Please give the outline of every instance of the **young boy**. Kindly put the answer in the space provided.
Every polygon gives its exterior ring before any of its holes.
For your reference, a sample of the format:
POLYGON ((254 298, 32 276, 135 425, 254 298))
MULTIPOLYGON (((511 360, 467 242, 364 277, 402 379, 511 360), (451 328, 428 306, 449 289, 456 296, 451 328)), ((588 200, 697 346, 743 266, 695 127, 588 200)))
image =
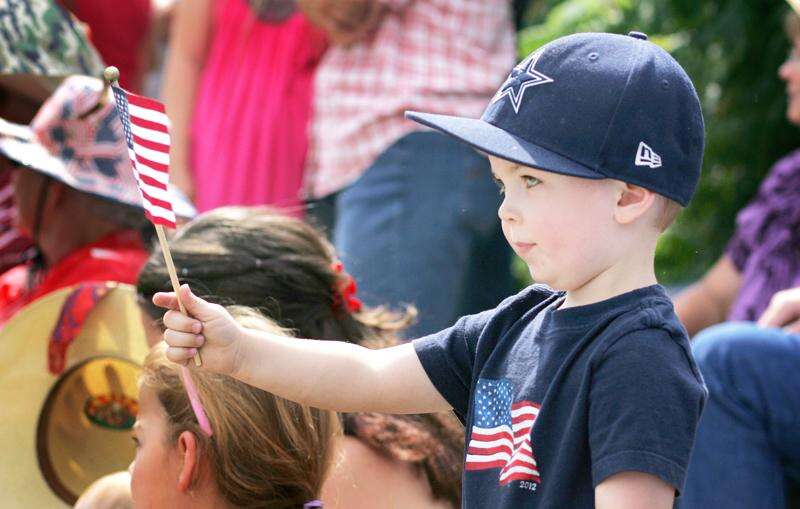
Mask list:
POLYGON ((690 199, 699 177, 705 135, 698 97, 682 67, 641 33, 625 35, 579 34, 555 40, 521 61, 498 91, 480 120, 415 113, 407 116, 465 141, 490 157, 493 172, 505 195, 499 214, 506 237, 539 283, 504 301, 496 309, 460 319, 453 327, 403 346, 373 351, 343 343, 297 340, 241 329, 221 307, 205 302, 183 287, 180 294, 191 317, 178 313, 175 294, 158 294, 153 302, 171 309, 164 317, 170 359, 185 363, 201 345, 205 368, 225 373, 289 399, 338 411, 372 411, 394 413, 438 411, 453 408, 468 428, 463 494, 464 508, 669 508, 681 488, 706 390, 690 353, 687 337, 654 273, 654 252, 659 234, 690 199))

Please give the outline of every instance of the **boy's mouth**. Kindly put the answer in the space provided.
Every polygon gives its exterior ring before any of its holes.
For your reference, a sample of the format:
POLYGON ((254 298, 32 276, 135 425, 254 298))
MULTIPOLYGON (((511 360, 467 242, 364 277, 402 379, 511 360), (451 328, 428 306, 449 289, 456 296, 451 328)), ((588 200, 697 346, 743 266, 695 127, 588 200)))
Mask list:
POLYGON ((533 243, 517 242, 513 242, 512 247, 517 254, 521 256, 529 252, 537 244, 533 243))

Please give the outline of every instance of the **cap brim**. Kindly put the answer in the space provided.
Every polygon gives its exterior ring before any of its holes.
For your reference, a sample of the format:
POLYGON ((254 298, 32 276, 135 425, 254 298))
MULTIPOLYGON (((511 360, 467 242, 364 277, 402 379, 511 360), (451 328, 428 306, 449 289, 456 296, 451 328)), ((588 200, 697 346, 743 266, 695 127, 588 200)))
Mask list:
POLYGON ((602 179, 606 176, 573 160, 520 138, 480 119, 407 111, 406 118, 454 137, 485 153, 523 165, 555 173, 591 179, 602 179))

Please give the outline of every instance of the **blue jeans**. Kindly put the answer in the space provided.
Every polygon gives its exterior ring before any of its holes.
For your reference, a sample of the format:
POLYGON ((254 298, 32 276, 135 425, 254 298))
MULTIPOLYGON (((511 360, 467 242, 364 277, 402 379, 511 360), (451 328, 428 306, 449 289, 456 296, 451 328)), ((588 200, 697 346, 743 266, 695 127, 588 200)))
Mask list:
POLYGON ((800 335, 787 334, 780 330, 760 328, 750 323, 727 323, 710 328, 698 335, 693 346, 693 351, 708 388, 710 397, 702 416, 687 476, 685 491, 678 504, 683 509, 737 509, 786 509, 786 478, 795 478, 800 460, 800 335))
POLYGON ((504 239, 497 214, 500 197, 491 177, 488 161, 467 146, 447 136, 433 132, 415 132, 401 138, 384 152, 355 183, 337 194, 333 199, 335 221, 333 231, 333 240, 346 269, 359 284, 359 295, 367 305, 388 305, 394 307, 412 303, 419 311, 419 321, 407 333, 411 338, 449 327, 459 316, 492 308, 511 292, 510 249, 504 239))

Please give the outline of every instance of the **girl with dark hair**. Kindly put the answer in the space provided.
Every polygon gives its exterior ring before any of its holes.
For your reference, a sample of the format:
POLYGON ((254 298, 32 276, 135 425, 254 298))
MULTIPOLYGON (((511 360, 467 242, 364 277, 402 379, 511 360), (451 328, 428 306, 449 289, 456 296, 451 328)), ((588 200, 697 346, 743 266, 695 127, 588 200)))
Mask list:
MULTIPOLYGON (((183 227, 169 244, 181 281, 189 284, 196 294, 221 305, 241 305, 255 309, 301 337, 319 339, 347 337, 364 346, 379 347, 395 343, 397 334, 414 319, 414 309, 398 313, 385 308, 365 308, 356 297, 356 284, 338 262, 333 248, 321 233, 302 221, 260 209, 229 207, 215 210, 200 216, 183 227)), ((327 508, 424 507, 460 507, 461 466, 464 443, 463 428, 450 414, 398 415, 358 413, 343 415, 345 436, 339 445, 333 469, 322 496, 327 508)), ((139 276, 138 288, 152 344, 159 341, 162 331, 157 324, 164 311, 152 305, 152 295, 172 289, 161 252, 153 252, 139 276)))

